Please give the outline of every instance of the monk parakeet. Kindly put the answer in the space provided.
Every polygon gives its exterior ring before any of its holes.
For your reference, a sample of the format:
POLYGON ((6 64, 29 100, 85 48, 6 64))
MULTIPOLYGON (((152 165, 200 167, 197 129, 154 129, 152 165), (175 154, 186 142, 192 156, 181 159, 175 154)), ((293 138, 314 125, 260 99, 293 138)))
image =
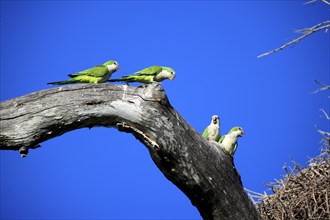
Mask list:
POLYGON ((52 82, 51 82, 47 84, 58 85, 66 84, 81 83, 103 83, 107 81, 115 71, 117 71, 119 67, 119 64, 115 61, 111 60, 106 62, 102 65, 99 65, 89 69, 83 71, 67 75, 72 78, 64 81, 52 82))
POLYGON ((239 138, 237 137, 242 137, 244 133, 244 130, 240 127, 236 126, 231 129, 227 135, 224 135, 220 138, 219 143, 221 143, 224 147, 224 148, 229 154, 233 156, 237 148, 238 144, 237 139, 239 138))
POLYGON ((212 140, 218 142, 220 138, 220 119, 217 115, 213 115, 212 118, 210 125, 203 131, 202 136, 208 140, 212 140))
POLYGON ((107 81, 110 82, 123 81, 127 83, 134 82, 150 83, 155 82, 160 82, 166 79, 168 79, 172 80, 175 78, 176 74, 172 68, 160 66, 153 66, 149 67, 134 73, 131 75, 123 76, 122 78, 116 79, 111 79, 107 81))

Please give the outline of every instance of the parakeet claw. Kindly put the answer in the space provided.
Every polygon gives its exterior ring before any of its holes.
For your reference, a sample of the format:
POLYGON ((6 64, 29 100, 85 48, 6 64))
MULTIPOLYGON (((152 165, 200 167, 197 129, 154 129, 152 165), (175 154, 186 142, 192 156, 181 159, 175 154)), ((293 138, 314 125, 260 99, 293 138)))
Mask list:
POLYGON ((142 84, 137 87, 141 88, 145 88, 149 85, 145 83, 142 84))

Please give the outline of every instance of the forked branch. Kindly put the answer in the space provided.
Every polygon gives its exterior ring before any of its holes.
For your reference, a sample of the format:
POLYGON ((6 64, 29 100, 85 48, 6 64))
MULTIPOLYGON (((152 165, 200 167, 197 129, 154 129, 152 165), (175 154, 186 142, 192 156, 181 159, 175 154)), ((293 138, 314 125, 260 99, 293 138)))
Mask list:
POLYGON ((291 45, 293 45, 299 43, 300 41, 314 33, 315 33, 325 29, 326 33, 330 26, 330 20, 328 20, 320 23, 312 27, 299 30, 296 31, 297 33, 301 33, 302 35, 300 37, 296 38, 289 42, 288 42, 281 46, 275 49, 262 54, 256 57, 259 58, 260 58, 271 54, 282 50, 291 45))

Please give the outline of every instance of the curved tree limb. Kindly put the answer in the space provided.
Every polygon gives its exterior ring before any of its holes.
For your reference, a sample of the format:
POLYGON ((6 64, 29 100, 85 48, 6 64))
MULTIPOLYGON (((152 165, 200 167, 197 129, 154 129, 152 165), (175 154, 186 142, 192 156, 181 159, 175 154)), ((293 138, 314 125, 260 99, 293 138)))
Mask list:
POLYGON ((162 87, 157 83, 141 87, 134 87, 122 85, 96 84, 84 84, 60 87, 36 92, 0 103, 0 136, 1 150, 17 150, 22 147, 29 148, 35 148, 40 143, 69 131, 80 128, 97 126, 114 127, 121 131, 131 133, 147 147, 154 162, 164 175, 189 197, 193 205, 195 205, 204 219, 222 219, 239 220, 260 219, 257 211, 245 193, 231 156, 220 149, 218 145, 207 141, 184 120, 171 106, 162 87))

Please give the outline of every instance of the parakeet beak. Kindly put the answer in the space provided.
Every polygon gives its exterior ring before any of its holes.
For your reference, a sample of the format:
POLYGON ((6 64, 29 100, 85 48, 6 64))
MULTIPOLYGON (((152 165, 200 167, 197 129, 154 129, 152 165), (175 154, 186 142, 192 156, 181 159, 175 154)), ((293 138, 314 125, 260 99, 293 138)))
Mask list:
POLYGON ((242 137, 244 134, 244 130, 242 130, 240 135, 238 136, 242 137))
POLYGON ((116 72, 119 68, 119 64, 117 64, 116 72))

